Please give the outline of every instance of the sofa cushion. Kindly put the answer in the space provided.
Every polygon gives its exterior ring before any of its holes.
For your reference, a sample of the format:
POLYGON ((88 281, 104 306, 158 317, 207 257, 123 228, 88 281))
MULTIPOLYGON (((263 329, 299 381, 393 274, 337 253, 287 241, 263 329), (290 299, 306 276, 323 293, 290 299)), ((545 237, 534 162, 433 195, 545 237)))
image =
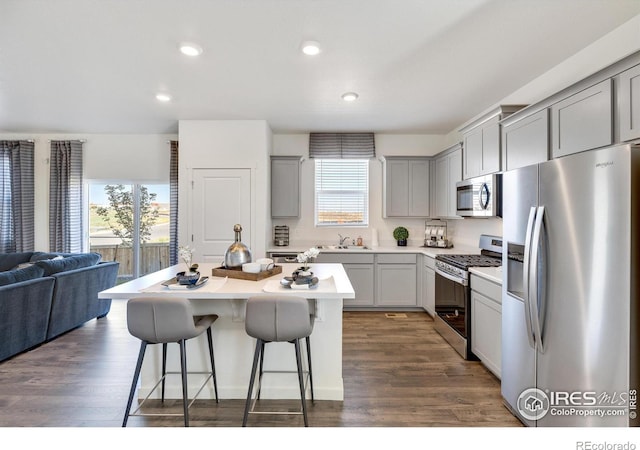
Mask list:
POLYGON ((10 271, 0 272, 0 286, 2 286, 20 282, 43 277, 44 269, 35 265, 34 265, 20 269, 12 270, 10 271))
POLYGON ((0 271, 7 271, 11 270, 19 264, 29 261, 31 256, 32 256, 33 252, 20 252, 18 253, 4 253, 0 254, 0 271))
POLYGON ((78 269, 95 265, 100 261, 101 257, 100 253, 86 253, 84 254, 77 254, 60 259, 55 259, 36 261, 35 265, 44 269, 44 276, 49 276, 56 273, 78 269))
POLYGON ((78 254, 70 253, 47 252, 34 252, 29 261, 34 262, 42 260, 59 259, 70 256, 76 255, 78 254))

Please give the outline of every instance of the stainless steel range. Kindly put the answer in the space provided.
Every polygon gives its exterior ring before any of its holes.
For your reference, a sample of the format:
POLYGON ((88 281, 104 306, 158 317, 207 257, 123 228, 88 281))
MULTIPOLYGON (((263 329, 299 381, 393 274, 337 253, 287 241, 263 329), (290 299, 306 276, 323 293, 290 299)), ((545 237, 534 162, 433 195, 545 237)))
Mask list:
POLYGON ((482 254, 441 254, 436 256, 435 267, 435 307, 436 311, 435 322, 435 328, 463 358, 470 360, 477 359, 471 350, 471 287, 469 281, 469 267, 496 267, 502 265, 502 238, 497 236, 481 235, 479 244, 482 254))

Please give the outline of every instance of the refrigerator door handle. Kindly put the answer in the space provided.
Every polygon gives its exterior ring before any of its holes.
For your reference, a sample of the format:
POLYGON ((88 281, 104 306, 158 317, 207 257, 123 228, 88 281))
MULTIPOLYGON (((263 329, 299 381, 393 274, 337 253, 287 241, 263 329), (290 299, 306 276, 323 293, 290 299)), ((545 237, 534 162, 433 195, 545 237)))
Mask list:
POLYGON ((536 348, 533 329, 530 302, 530 289, 529 285, 530 275, 530 260, 533 229, 536 216, 536 207, 531 207, 527 224, 524 253, 523 270, 523 294, 525 310, 525 320, 527 331, 527 335, 531 348, 536 348))
POLYGON ((531 267, 529 279, 528 294, 530 309, 531 322, 538 351, 544 353, 544 348, 542 334, 542 330, 540 318, 540 311, 538 305, 538 300, 540 292, 538 281, 539 262, 540 254, 539 250, 541 241, 542 232, 545 210, 544 206, 540 206, 536 215, 535 226, 534 225, 531 253, 531 267))

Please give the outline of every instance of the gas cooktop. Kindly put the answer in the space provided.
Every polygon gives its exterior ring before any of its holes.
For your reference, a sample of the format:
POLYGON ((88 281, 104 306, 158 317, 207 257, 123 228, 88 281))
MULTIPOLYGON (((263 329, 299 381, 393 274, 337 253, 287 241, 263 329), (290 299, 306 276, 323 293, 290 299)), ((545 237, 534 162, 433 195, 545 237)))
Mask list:
POLYGON ((436 259, 461 269, 466 270, 471 267, 497 267, 502 265, 502 260, 500 256, 493 252, 488 253, 478 254, 442 254, 436 255, 436 259))

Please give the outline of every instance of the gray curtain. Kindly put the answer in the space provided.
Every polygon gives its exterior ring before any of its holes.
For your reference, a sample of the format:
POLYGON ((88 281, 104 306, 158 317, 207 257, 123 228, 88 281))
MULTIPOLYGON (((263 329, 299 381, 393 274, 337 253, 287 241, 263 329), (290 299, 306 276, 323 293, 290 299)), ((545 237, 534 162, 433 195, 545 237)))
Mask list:
POLYGON ((83 252, 83 159, 82 152, 83 144, 79 141, 51 141, 50 171, 49 235, 51 252, 83 252))
POLYGON ((2 140, 0 146, 0 253, 13 252, 33 251, 34 247, 34 143, 27 141, 6 141, 2 140))
POLYGON ((375 141, 373 133, 311 133, 309 143, 309 158, 335 159, 366 159, 375 157, 375 141))
POLYGON ((170 255, 170 264, 174 265, 178 263, 178 141, 171 141, 170 144, 170 240, 169 245, 170 255))

